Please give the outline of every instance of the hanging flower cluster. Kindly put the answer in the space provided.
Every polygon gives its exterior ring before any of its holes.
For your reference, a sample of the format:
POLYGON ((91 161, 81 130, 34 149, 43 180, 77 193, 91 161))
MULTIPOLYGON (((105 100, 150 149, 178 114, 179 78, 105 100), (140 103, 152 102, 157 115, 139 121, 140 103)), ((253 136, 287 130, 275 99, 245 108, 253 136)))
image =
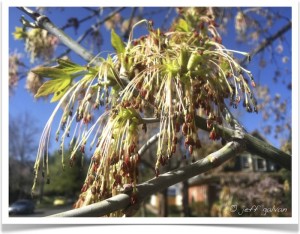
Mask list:
POLYGON ((21 28, 17 27, 14 33, 14 38, 17 40, 24 40, 25 42, 25 49, 30 55, 30 62, 33 63, 37 58, 45 60, 49 60, 53 55, 55 49, 58 43, 58 38, 52 35, 51 35, 45 30, 37 28, 30 29, 26 31, 21 28))
POLYGON ((31 93, 35 95, 38 91, 41 86, 42 86, 43 82, 43 77, 40 76, 30 71, 27 75, 26 84, 25 88, 31 93))
POLYGON ((248 112, 257 111, 255 99, 249 86, 249 81, 255 86, 251 73, 239 65, 233 57, 233 52, 249 56, 242 52, 226 49, 222 44, 222 40, 216 29, 216 24, 211 16, 202 9, 198 10, 191 8, 190 10, 180 9, 182 17, 175 23, 169 32, 163 32, 158 29, 154 29, 152 21, 142 20, 134 25, 126 45, 116 33, 112 31, 111 43, 117 52, 105 58, 97 58, 100 65, 83 67, 66 60, 58 60, 59 66, 55 68, 40 68, 33 71, 37 74, 51 78, 41 86, 35 97, 45 96, 54 93, 52 101, 59 101, 58 105, 47 123, 42 136, 35 166, 36 178, 39 171, 41 161, 43 161, 42 171, 46 170, 46 174, 49 178, 47 149, 52 121, 59 108, 63 107, 63 114, 55 139, 60 140, 63 167, 65 163, 63 150, 66 138, 70 136, 70 143, 73 147, 73 152, 70 159, 71 166, 77 151, 86 152, 87 142, 91 141, 90 146, 94 149, 87 175, 75 208, 97 202, 122 192, 125 187, 129 186, 133 189, 132 203, 136 203, 136 185, 138 181, 138 165, 141 157, 138 153, 140 131, 146 130, 146 124, 143 118, 150 117, 158 118, 160 122, 157 152, 157 159, 155 163, 156 176, 158 176, 160 167, 165 165, 172 157, 176 151, 179 137, 183 136, 187 153, 193 158, 201 146, 195 121, 196 114, 207 118, 207 126, 210 131, 209 138, 213 140, 220 139, 214 126, 227 123, 228 119, 224 112, 226 99, 234 109, 242 102, 248 112), (133 40, 134 27, 145 23, 149 31, 148 35, 133 40), (96 118, 94 114, 99 107, 105 105, 105 113, 96 118), (78 81, 74 80, 80 73, 85 75, 78 81))
POLYGON ((22 64, 21 59, 21 54, 17 53, 13 53, 9 55, 9 90, 11 91, 17 86, 19 79, 20 67, 24 67, 24 64, 22 64))

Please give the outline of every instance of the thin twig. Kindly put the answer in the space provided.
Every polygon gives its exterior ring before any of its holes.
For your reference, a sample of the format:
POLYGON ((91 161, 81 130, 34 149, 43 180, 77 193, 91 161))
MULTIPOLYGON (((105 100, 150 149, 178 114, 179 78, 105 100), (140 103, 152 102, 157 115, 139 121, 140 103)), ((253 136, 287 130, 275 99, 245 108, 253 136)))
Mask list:
MULTIPOLYGON (((105 23, 106 21, 110 19, 116 14, 120 12, 125 9, 125 7, 121 7, 112 12, 102 20, 97 23, 93 25, 82 34, 76 41, 77 43, 81 43, 88 35, 90 33, 93 31, 93 28, 98 27, 105 23)), ((59 58, 60 58, 68 54, 72 51, 70 48, 68 48, 62 53, 58 56, 56 57, 59 58)), ((53 63, 56 59, 53 61, 52 61, 53 63)), ((46 65, 48 64, 44 64, 44 66, 46 65)))
MULTIPOLYGON (((101 12, 101 11, 100 7, 98 10, 93 11, 93 14, 87 16, 77 21, 78 22, 78 26, 82 23, 94 17, 94 16, 98 16, 101 12)), ((68 22, 67 24, 60 28, 63 30, 64 30, 68 28, 73 26, 73 24, 68 22)))
POLYGON ((132 24, 133 19, 136 11, 138 9, 135 7, 133 7, 129 20, 128 28, 127 29, 123 35, 123 38, 127 40, 128 40, 132 24))
POLYGON ((158 139, 160 135, 160 133, 157 133, 148 140, 147 141, 140 149, 138 152, 139 155, 143 155, 145 151, 151 147, 151 145, 153 145, 158 139))
MULTIPOLYGON (((274 34, 269 37, 268 37, 258 46, 249 53, 250 57, 252 57, 264 50, 267 46, 271 45, 275 40, 279 38, 284 34, 291 29, 292 25, 292 22, 290 21, 279 30, 274 34)), ((245 58, 240 61, 239 63, 242 65, 246 63, 248 59, 246 56, 245 58)))
POLYGON ((118 8, 114 11, 112 12, 106 17, 102 20, 93 25, 80 36, 77 40, 78 43, 82 42, 88 35, 90 33, 95 29, 93 28, 96 28, 100 26, 108 20, 110 19, 116 14, 120 12, 125 9, 125 7, 121 7, 119 8, 118 8))

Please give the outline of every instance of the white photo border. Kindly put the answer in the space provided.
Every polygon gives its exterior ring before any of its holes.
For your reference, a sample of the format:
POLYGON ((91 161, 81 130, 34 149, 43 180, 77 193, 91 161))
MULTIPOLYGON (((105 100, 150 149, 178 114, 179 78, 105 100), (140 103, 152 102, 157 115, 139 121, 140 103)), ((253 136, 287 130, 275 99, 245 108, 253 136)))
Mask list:
POLYGON ((282 7, 292 7, 292 106, 292 150, 293 154, 292 161, 292 208, 292 217, 260 218, 178 218, 91 218, 56 218, 52 217, 34 218, 30 218, 8 217, 8 174, 8 141, 9 105, 8 101, 9 95, 7 73, 8 75, 8 57, 9 53, 8 32, 9 19, 8 14, 9 7, 20 6, 24 5, 29 6, 46 6, 50 7, 57 6, 63 6, 67 7, 74 6, 82 6, 82 1, 77 0, 60 2, 47 0, 39 1, 28 0, 28 1, 15 0, 2 2, 2 20, 2 38, 2 56, 1 103, 1 136, 2 192, 2 224, 111 224, 115 225, 120 224, 213 224, 298 224, 299 211, 298 210, 298 195, 299 162, 298 158, 299 152, 299 143, 298 139, 299 135, 298 125, 299 117, 299 85, 298 80, 299 76, 298 65, 299 67, 298 48, 299 22, 298 18, 299 14, 298 5, 296 1, 253 0, 249 1, 239 0, 233 0, 226 2, 221 0, 215 1, 181 1, 179 0, 166 2, 162 5, 158 2, 152 1, 144 1, 140 2, 128 1, 100 1, 89 0, 84 2, 84 6, 96 6, 100 4, 103 6, 164 6, 189 6, 206 5, 227 7, 240 6, 260 6, 265 7, 269 6, 282 7))

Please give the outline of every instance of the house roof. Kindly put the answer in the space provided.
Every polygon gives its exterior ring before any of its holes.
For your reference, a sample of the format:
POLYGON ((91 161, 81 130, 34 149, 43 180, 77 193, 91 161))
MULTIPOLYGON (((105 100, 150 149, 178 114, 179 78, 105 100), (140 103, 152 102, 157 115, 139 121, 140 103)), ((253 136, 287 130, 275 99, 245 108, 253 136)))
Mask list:
POLYGON ((276 177, 281 176, 280 173, 276 172, 265 172, 262 176, 262 172, 249 172, 239 171, 237 172, 228 172, 220 173, 209 175, 201 175, 191 178, 188 182, 190 187, 208 184, 224 182, 235 182, 240 183, 246 180, 248 181, 250 179, 251 181, 260 180, 262 177, 267 175, 272 177, 276 177))
POLYGON ((265 142, 268 142, 266 138, 262 136, 258 130, 254 130, 251 134, 250 132, 251 135, 265 142))

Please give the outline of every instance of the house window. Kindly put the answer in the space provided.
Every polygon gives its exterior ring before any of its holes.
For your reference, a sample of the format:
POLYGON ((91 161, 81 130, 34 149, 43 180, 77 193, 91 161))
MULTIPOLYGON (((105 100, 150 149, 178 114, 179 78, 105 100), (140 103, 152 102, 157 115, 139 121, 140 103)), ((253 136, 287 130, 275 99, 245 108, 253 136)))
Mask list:
POLYGON ((269 168, 270 166, 270 171, 275 171, 276 167, 275 169, 275 164, 271 162, 270 161, 270 165, 269 168))
POLYGON ((250 167, 250 161, 248 156, 241 156, 241 168, 244 169, 249 169, 250 167))
POLYGON ((256 168, 255 167, 256 171, 266 171, 266 160, 265 160, 261 158, 256 158, 255 160, 256 164, 255 162, 256 168))
POLYGON ((174 188, 168 188, 168 193, 167 191, 168 195, 168 196, 172 196, 175 197, 176 195, 176 189, 174 188))

